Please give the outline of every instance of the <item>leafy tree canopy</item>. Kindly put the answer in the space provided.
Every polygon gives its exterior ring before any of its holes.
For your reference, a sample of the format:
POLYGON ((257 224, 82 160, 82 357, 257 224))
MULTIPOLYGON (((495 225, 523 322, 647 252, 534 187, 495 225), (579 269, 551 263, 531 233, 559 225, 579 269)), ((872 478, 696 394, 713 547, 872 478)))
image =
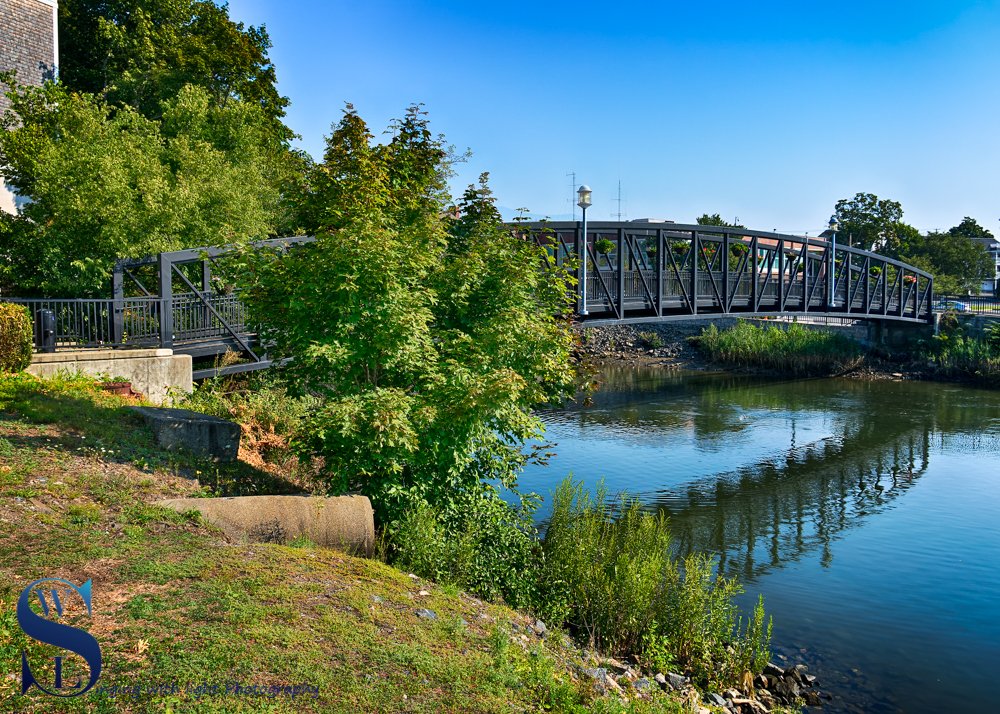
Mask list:
POLYGON ((979 225, 977 221, 967 216, 963 218, 960 224, 949 229, 948 234, 955 236, 961 236, 970 238, 991 239, 994 237, 990 231, 979 225))
POLYGON ((391 529, 405 509, 424 503, 453 521, 476 502, 497 498, 487 482, 495 479, 512 488, 525 458, 523 445, 543 428, 530 407, 565 395, 574 380, 570 363, 571 333, 567 323, 553 316, 565 310, 569 276, 546 259, 546 253, 509 234, 495 208, 485 177, 464 193, 456 220, 444 182, 449 170, 449 151, 429 130, 425 116, 415 106, 395 126, 391 142, 375 146, 366 124, 350 107, 328 140, 323 163, 310 174, 310 194, 303 207, 322 230, 316 242, 281 256, 247 252, 246 271, 254 285, 248 298, 274 354, 294 358, 284 373, 295 387, 322 399, 298 441, 303 455, 321 457, 323 475, 332 491, 358 489, 372 498, 381 522, 391 529))
POLYGON ((852 246, 866 250, 877 250, 894 256, 899 246, 899 233, 901 229, 903 211, 900 203, 887 199, 879 199, 876 195, 868 193, 858 193, 851 199, 842 199, 836 203, 835 214, 839 223, 838 235, 849 240, 852 246))
POLYGON ((0 172, 11 187, 30 200, 18 217, 0 213, 0 284, 21 294, 56 296, 106 295, 110 285, 110 270, 116 258, 136 257, 164 250, 234 242, 270 233, 281 216, 278 180, 288 170, 280 158, 265 148, 270 129, 260 107, 238 101, 218 107, 204 88, 187 86, 161 105, 162 122, 152 121, 130 107, 111 108, 97 96, 73 93, 60 84, 50 83, 41 88, 24 88, 8 93, 15 111, 6 115, 0 135, 0 172))
POLYGON ((696 219, 696 223, 700 225, 728 227, 745 228, 742 224, 734 223, 730 223, 726 221, 717 213, 710 215, 706 213, 696 219))
POLYGON ((289 101, 277 92, 275 69, 267 54, 272 44, 264 27, 245 26, 230 19, 227 5, 219 6, 209 0, 64 0, 59 4, 60 58, 60 79, 70 89, 104 96, 110 104, 131 106, 148 118, 159 118, 164 101, 173 98, 186 84, 204 88, 218 107, 236 99, 258 106, 275 137, 285 141, 293 135, 281 121, 289 101))
POLYGON ((936 292, 940 294, 965 294, 969 292, 978 293, 983 282, 994 276, 994 263, 983 245, 961 233, 953 233, 954 229, 946 233, 934 232, 923 235, 914 230, 900 246, 901 259, 934 275, 936 292))

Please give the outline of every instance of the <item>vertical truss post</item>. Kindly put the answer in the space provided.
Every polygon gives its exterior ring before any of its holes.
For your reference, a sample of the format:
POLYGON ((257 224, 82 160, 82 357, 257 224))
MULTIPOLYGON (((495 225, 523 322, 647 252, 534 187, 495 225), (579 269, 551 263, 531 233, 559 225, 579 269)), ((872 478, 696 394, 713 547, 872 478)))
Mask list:
POLYGON ((759 306, 758 291, 758 273, 759 269, 758 260, 758 240, 757 236, 753 236, 751 240, 751 296, 750 312, 757 312, 759 306))
POLYGON ((626 253, 627 247, 624 229, 619 228, 617 237, 618 271, 618 283, 617 296, 618 306, 617 310, 619 319, 624 318, 625 302, 625 273, 626 253))
POLYGON ((724 314, 728 314, 730 309, 731 301, 729 295, 729 251, 731 235, 726 229, 723 234, 723 241, 722 245, 723 251, 722 257, 723 287, 722 295, 723 301, 722 310, 724 314))
POLYGON ((124 337, 124 269, 121 264, 116 264, 114 268, 112 278, 113 300, 110 318, 112 339, 114 344, 118 345, 122 344, 124 337))
POLYGON ((211 265, 208 259, 203 259, 201 263, 201 283, 202 297, 205 303, 202 310, 202 322, 203 326, 206 331, 211 327, 211 313, 208 307, 208 303, 211 293, 211 265))
POLYGON ((172 289, 172 275, 170 258, 164 253, 160 253, 158 257, 159 309, 160 347, 165 348, 173 348, 173 320, 172 289))
POLYGON ((663 317, 663 299, 665 255, 665 243, 663 229, 657 229, 656 260, 656 290, 657 292, 656 305, 657 317, 663 317))
POLYGON ((845 295, 845 309, 847 313, 853 312, 853 294, 851 291, 851 283, 853 275, 852 256, 852 252, 848 250, 845 258, 847 281, 845 295))
POLYGON ((809 244, 808 237, 805 237, 803 244, 803 260, 802 264, 803 276, 803 287, 802 312, 808 312, 809 302, 809 244))
POLYGON ((871 290, 870 282, 871 264, 870 258, 866 257, 863 269, 864 289, 863 295, 865 312, 866 315, 870 314, 871 298, 870 294, 871 290))
POLYGON ((700 239, 698 231, 693 231, 689 253, 691 257, 691 315, 698 315, 698 258, 701 249, 700 244, 700 239))
POLYGON ((880 275, 881 281, 881 314, 885 315, 889 315, 888 304, 888 280, 887 265, 885 261, 883 261, 880 275))
MULTIPOLYGON (((778 279, 778 312, 784 312, 786 299, 785 278, 786 267, 785 262, 785 244, 784 239, 779 239, 778 244, 778 270, 779 274, 778 279)), ((792 281, 789 275, 789 283, 792 281)))

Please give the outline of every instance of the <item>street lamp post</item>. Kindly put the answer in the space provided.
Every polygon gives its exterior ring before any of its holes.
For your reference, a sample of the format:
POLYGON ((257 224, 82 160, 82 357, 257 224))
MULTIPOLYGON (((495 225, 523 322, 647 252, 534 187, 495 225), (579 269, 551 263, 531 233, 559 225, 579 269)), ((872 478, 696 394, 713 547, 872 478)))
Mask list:
POLYGON ((835 265, 836 237, 839 226, 837 218, 834 214, 829 221, 829 228, 832 234, 829 264, 828 287, 828 309, 832 310, 835 306, 835 265))
POLYGON ((592 192, 589 186, 585 185, 581 185, 577 191, 579 200, 577 204, 582 210, 582 219, 581 264, 582 278, 581 283, 582 295, 580 315, 583 316, 588 316, 587 301, 587 284, 588 262, 587 237, 587 209, 591 204, 591 196, 592 192))

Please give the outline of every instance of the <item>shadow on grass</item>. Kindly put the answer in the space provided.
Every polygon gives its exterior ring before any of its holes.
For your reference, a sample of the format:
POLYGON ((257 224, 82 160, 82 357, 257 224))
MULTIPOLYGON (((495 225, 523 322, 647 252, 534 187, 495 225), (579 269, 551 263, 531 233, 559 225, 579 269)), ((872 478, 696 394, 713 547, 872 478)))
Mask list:
POLYGON ((127 464, 148 472, 164 471, 172 475, 199 480, 210 492, 205 495, 227 496, 302 493, 301 486, 243 462, 217 462, 185 451, 167 451, 157 445, 151 432, 141 417, 127 408, 137 402, 101 392, 90 379, 62 378, 42 380, 26 375, 0 376, 0 424, 7 426, 5 440, 15 447, 37 450, 59 446, 111 462, 127 464), (30 424, 38 425, 57 424, 63 429, 59 436, 31 433, 30 424))

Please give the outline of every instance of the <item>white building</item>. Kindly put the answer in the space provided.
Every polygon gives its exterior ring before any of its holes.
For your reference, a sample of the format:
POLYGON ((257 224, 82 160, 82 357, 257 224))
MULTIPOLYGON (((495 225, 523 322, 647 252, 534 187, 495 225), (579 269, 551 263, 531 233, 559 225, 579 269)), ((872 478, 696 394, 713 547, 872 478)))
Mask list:
POLYGON ((1000 292, 1000 240, 993 238, 976 238, 975 241, 984 246, 991 257, 994 265, 994 274, 991 280, 984 281, 982 288, 983 292, 987 292, 996 295, 1000 292))

